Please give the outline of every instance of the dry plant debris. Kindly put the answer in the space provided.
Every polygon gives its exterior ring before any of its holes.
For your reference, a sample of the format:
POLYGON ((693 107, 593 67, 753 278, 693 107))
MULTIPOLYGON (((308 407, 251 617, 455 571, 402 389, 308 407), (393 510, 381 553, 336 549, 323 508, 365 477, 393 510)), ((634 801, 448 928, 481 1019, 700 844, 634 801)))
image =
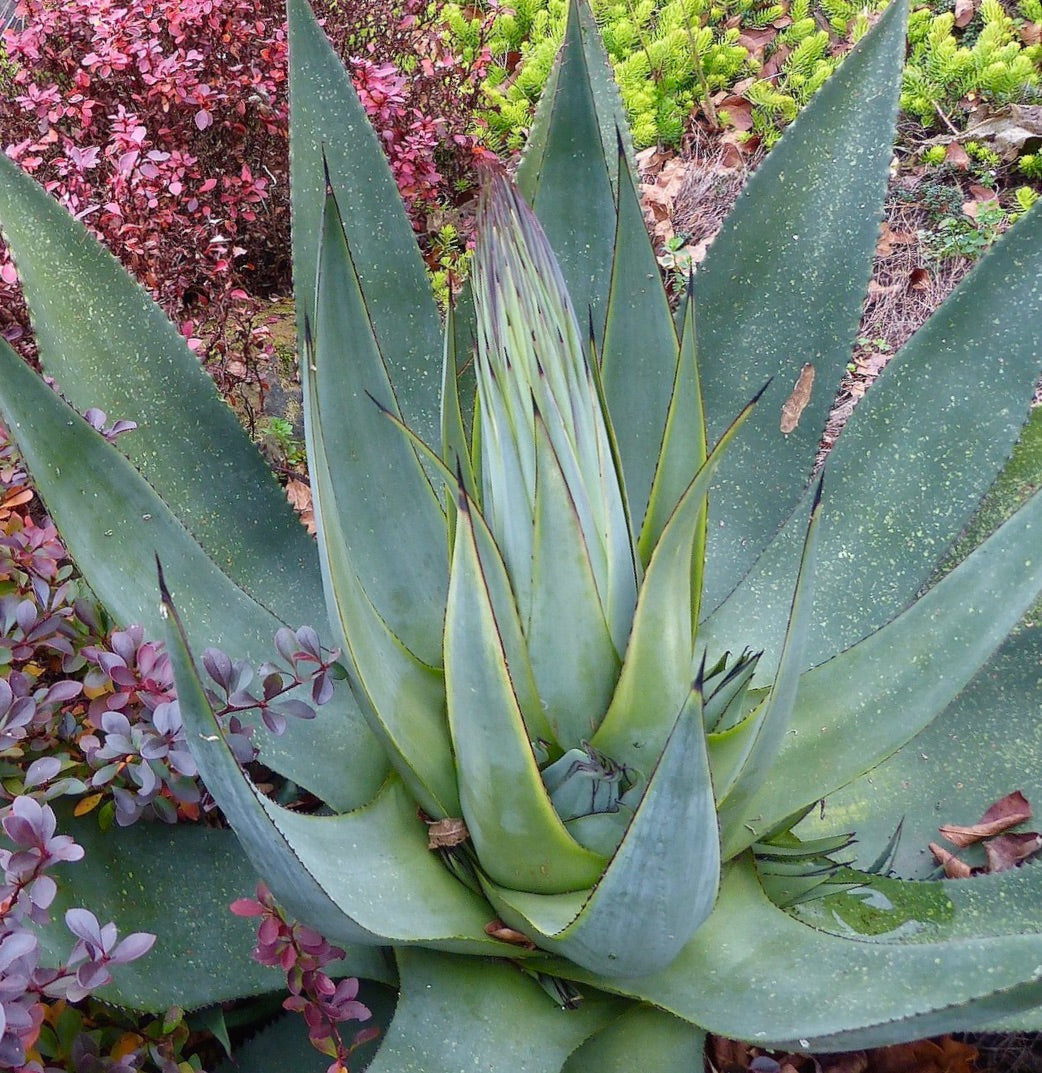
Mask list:
POLYGON ((1009 870, 1036 855, 1042 848, 1042 834, 1035 832, 1012 832, 1010 829, 1032 818, 1031 805, 1020 791, 1016 791, 992 804, 977 823, 970 825, 945 824, 938 829, 942 837, 960 850, 981 844, 987 861, 983 866, 973 866, 946 848, 937 843, 930 843, 929 848, 943 868, 946 878, 962 879, 977 875, 1009 870))

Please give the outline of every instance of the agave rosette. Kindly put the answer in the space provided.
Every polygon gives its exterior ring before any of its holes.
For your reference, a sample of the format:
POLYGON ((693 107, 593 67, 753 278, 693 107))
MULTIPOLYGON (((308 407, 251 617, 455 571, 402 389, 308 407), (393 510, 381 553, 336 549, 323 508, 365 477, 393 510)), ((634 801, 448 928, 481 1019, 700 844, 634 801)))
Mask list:
MULTIPOLYGON (((1038 368, 1042 213, 1029 212, 893 362, 851 419, 819 482, 808 479, 829 400, 858 324, 886 181, 903 52, 904 3, 893 3, 754 176, 673 317, 636 199, 622 114, 586 0, 571 2, 567 33, 515 181, 492 176, 483 195, 472 285, 443 329, 391 177, 344 71, 303 0, 290 0, 294 257, 317 550, 174 330, 136 285, 13 165, 2 165, 0 221, 22 275, 45 365, 71 403, 139 422, 116 449, 1 345, 0 406, 85 576, 118 619, 160 626, 152 560, 159 553, 182 711, 202 774, 254 867, 290 912, 349 949, 348 970, 401 989, 372 1070, 621 1070, 639 1053, 652 1069, 691 1069, 706 1030, 767 1043, 841 1050, 1008 1019, 1031 1027, 1042 992, 1041 880, 1033 867, 960 886, 838 871, 831 857, 865 821, 859 860, 866 869, 904 814, 907 845, 934 823, 934 801, 949 791, 948 756, 973 748, 982 708, 1003 705, 1002 733, 1022 754, 976 752, 958 790, 968 812, 1017 787, 1036 765, 1040 631, 1023 621, 1042 585, 1037 494, 956 564, 943 559, 1019 440, 1038 368), (259 661, 279 625, 315 621, 324 605, 350 681, 318 719, 264 744, 264 762, 326 804, 309 816, 264 797, 240 770, 215 723, 189 649, 212 642, 259 661), (934 761, 904 746, 933 723, 948 748, 934 761), (836 879, 860 891, 798 908, 836 879), (795 428, 790 391, 816 374, 795 428), (908 797, 873 795, 874 781, 909 784, 908 797), (830 812, 789 831, 829 794, 830 812), (871 930, 851 907, 875 906, 871 930)), ((189 859, 199 878, 187 910, 138 896, 119 919, 161 933, 160 957, 216 941, 199 920, 244 871, 217 832, 165 831, 142 867, 150 884, 170 883, 189 859)), ((260 990, 255 972, 151 975, 146 963, 128 966, 110 996, 130 1006, 198 1005, 260 990)), ((122 902, 106 841, 87 860, 122 902)), ((131 854, 148 834, 127 832, 112 844, 131 854)), ((922 873, 913 851, 897 857, 904 876, 922 873)))

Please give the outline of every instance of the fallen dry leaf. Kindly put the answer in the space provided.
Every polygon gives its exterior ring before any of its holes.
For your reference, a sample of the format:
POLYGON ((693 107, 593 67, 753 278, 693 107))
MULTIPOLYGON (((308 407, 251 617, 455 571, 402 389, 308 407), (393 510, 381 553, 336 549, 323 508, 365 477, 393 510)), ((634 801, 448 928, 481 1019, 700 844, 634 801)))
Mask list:
POLYGON ((287 497, 310 534, 314 535, 316 531, 311 491, 310 487, 304 482, 296 479, 290 479, 286 487, 287 497))
POLYGON ((964 171, 969 170, 971 162, 966 150, 956 141, 950 141, 946 148, 945 155, 945 162, 955 169, 964 171))
POLYGON ((802 368, 796 384, 792 392, 783 404, 781 413, 780 426, 781 432, 787 435, 794 431, 798 425, 800 418, 810 399, 815 377, 815 368, 811 363, 805 363, 802 368))
POLYGON ((915 234, 907 231, 896 231, 891 228, 888 222, 884 221, 881 227, 880 236, 876 246, 876 256, 882 257, 890 256, 895 246, 911 244, 918 240, 915 234))
POLYGON ((985 843, 985 850, 988 864, 987 871, 992 873, 1010 870, 1036 854, 1042 847, 1042 835, 1036 832, 1024 832, 1022 833, 1007 833, 994 838, 985 843))
POLYGON ((941 835, 957 847, 962 848, 999 834, 1020 823, 1024 822, 1032 817, 1031 806, 1021 791, 1018 790, 997 801, 988 808, 978 823, 969 826, 945 825, 939 828, 941 835))
POLYGON ((975 0, 955 0, 954 13, 955 27, 963 28, 971 22, 974 16, 976 7, 975 0))
POLYGON ((491 937, 510 944, 534 950, 536 945, 523 933, 509 927, 503 922, 497 919, 484 926, 485 933, 491 937))
POLYGON ((931 842, 928 847, 943 868, 945 877, 951 879, 968 879, 974 874, 971 867, 948 850, 936 843, 931 842))
POLYGON ((736 131, 743 132, 751 130, 753 126, 752 109, 751 103, 742 97, 732 95, 727 97, 717 105, 717 114, 721 122, 736 131))
POLYGON ((923 1040, 876 1049, 869 1052, 869 1073, 973 1073, 978 1055, 977 1049, 969 1044, 954 1040, 950 1035, 934 1040, 923 1040))

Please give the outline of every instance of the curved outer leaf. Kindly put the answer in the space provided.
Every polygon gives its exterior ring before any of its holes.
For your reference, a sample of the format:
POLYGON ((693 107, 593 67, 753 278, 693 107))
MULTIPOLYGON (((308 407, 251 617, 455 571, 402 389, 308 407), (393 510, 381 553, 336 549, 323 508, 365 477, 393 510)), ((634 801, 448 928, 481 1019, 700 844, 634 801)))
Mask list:
POLYGON ((323 516, 336 516, 345 556, 370 602, 403 644, 419 659, 431 666, 439 665, 443 610, 448 581, 444 512, 411 445, 382 411, 401 416, 385 357, 376 337, 372 306, 367 303, 349 247, 335 193, 326 195, 320 247, 313 347, 315 393, 305 412, 306 420, 321 422, 322 463, 312 459, 312 470, 322 464, 323 516), (395 532, 395 540, 380 540, 377 533, 395 532))
MULTIPOLYGON (((884 624, 913 599, 974 511, 1020 432, 1038 372, 1038 341, 1042 325, 1042 213, 1036 208, 1009 231, 887 367, 852 416, 828 459, 830 494, 822 522, 818 613, 808 652, 808 663, 819 662, 884 624)), ((801 527, 793 517, 733 595, 705 625, 705 633, 726 646, 754 615, 759 627, 755 643, 768 648, 757 675, 771 675, 781 638, 775 623, 793 576, 801 527)))
MULTIPOLYGON (((903 825, 892 866, 897 874, 912 877, 928 876, 937 866, 927 844, 935 840, 939 822, 972 822, 995 801, 1018 787, 1034 799, 1038 793, 1036 780, 1025 780, 1025 759, 1042 754, 1042 722, 1038 717, 1038 698, 1042 680, 1042 640, 1037 605, 950 706, 906 748, 828 799, 826 815, 813 811, 800 827, 801 833, 834 829, 838 823, 859 833, 855 850, 861 867, 867 867, 882 854, 899 822, 903 825), (973 755, 972 766, 960 758, 973 755)), ((1042 408, 1033 411, 1006 466, 985 498, 971 528, 962 534, 952 557, 960 559, 963 548, 972 548, 1042 486, 1042 408)))
POLYGON ((840 829, 857 831, 856 853, 859 867, 867 867, 880 856, 899 823, 904 823, 892 867, 898 875, 921 879, 934 873, 937 864, 927 845, 938 840, 938 826, 943 823, 974 823, 994 801, 1019 788, 1036 807, 1042 800, 1037 770, 1031 768, 1031 758, 1042 755, 1042 721, 1039 717, 1038 695, 1042 684, 1042 628, 1036 625, 1016 631, 946 710, 904 749, 827 799, 824 817, 814 811, 798 829, 801 837, 814 837, 840 829))
MULTIPOLYGON (((620 145, 618 212, 604 340, 601 355, 601 374, 604 394, 622 464, 626 492, 633 530, 639 534, 659 461, 672 401, 678 390, 678 341, 662 280, 633 183, 620 145)), ((685 434, 697 444, 697 435, 688 427, 685 434)), ((686 471, 688 477, 698 469, 696 464, 686 471)))
MULTIPOLYGON (((553 893, 588 888, 600 875, 607 860, 577 843, 554 810, 538 769, 512 674, 525 675, 525 667, 510 666, 490 589, 500 589, 503 569, 491 537, 464 493, 458 496, 457 533, 445 628, 446 685, 449 717, 459 779, 462 812, 482 866, 496 881, 512 888, 553 893)), ((539 704, 534 692, 529 702, 539 704)))
MULTIPOLYGON (((255 600, 295 625, 308 621, 322 595, 314 547, 270 471, 180 335, 147 293, 95 239, 12 161, 0 153, 0 228, 15 260, 30 309, 42 364, 77 410, 101 407, 111 420, 134 419, 139 427, 119 440, 136 468, 213 561, 255 600)), ((149 574, 134 601, 122 590, 113 594, 111 606, 126 622, 142 622, 155 633, 159 626, 149 574)), ((81 558, 79 565, 103 602, 110 605, 110 593, 93 582, 93 562, 81 558)), ((38 475, 43 495, 54 494, 49 470, 38 475)), ((64 531, 74 537, 75 524, 64 531)))
POLYGON ((588 1040, 567 1061, 561 1073, 632 1073, 635 1063, 653 1073, 689 1073, 702 1068, 705 1033, 691 1024, 649 1006, 635 1005, 588 1040))
MULTIPOLYGON (((668 520, 683 494, 692 473, 696 473, 705 462, 708 451, 698 366, 693 290, 690 278, 681 315, 682 330, 667 417, 647 508, 640 530, 638 549, 642 564, 646 566, 668 520)), ((697 594, 693 618, 697 621, 702 579, 704 532, 699 535, 693 557, 694 590, 697 594)))
POLYGON ((234 759, 203 691, 175 609, 165 593, 163 602, 170 624, 167 635, 186 735, 201 777, 233 828, 249 860, 290 915, 305 921, 331 941, 382 946, 394 942, 424 942, 443 949, 494 955, 504 947, 484 934, 489 907, 448 872, 427 848, 427 835, 413 800, 393 775, 370 804, 353 812, 331 816, 307 816, 283 808, 261 795, 234 759))
POLYGON ((777 672, 761 713, 755 722, 756 730, 739 772, 726 798, 721 799, 720 814, 721 830, 725 841, 729 840, 735 827, 741 824, 749 802, 768 779, 789 729, 800 683, 800 673, 804 663, 806 640, 812 618, 814 572, 817 560, 815 549, 823 481, 819 479, 809 519, 799 573, 788 618, 788 627, 777 672))
POLYGON ((571 962, 608 977, 644 976, 668 965, 711 911, 716 898, 720 871, 719 832, 704 736, 700 683, 696 683, 682 708, 622 840, 594 890, 586 895, 543 896, 513 891, 482 882, 490 901, 508 924, 535 938, 543 948, 566 957, 571 962))
POLYGON ((705 495, 718 463, 757 402, 760 395, 755 396, 732 423, 683 494, 654 550, 641 588, 623 668, 610 707, 590 744, 617 761, 644 770, 661 752, 686 695, 694 654, 694 630, 691 609, 698 596, 691 593, 691 568, 693 548, 704 523, 705 495), (690 601, 686 609, 683 601, 684 592, 690 601))
MULTIPOLYGON (((608 618, 609 611, 602 602, 591 558, 598 553, 587 544, 571 486, 542 417, 537 414, 535 428, 537 475, 531 571, 533 579, 531 613, 525 632, 537 690, 557 742, 564 751, 590 739, 607 709, 618 678, 621 657, 614 644, 608 618)), ((621 621, 620 608, 614 608, 616 621, 621 621)), ((632 605, 626 622, 632 619, 632 605)))
POLYGON ((947 707, 1003 642, 1042 589, 1042 557, 1032 556, 1037 534, 1042 528, 1042 496, 1040 492, 910 609, 865 640, 802 676, 791 734, 787 736, 771 778, 747 806, 742 827, 725 846, 725 857, 733 854, 785 819, 880 763, 916 735, 947 707))
POLYGON ((702 386, 711 442, 746 398, 771 375, 776 378, 746 437, 721 468, 711 496, 705 606, 711 610, 729 593, 791 510, 806 484, 809 466, 860 318, 887 180, 903 59, 907 4, 894 2, 807 106, 748 183, 695 279, 702 386), (797 429, 787 437, 778 430, 782 403, 805 362, 815 364, 818 385, 797 429))
MULTIPOLYGON (((570 0, 567 28, 555 70, 541 98, 533 128, 533 142, 516 175, 519 188, 539 218, 559 262, 575 311, 581 323, 592 317, 597 345, 602 341, 616 227, 616 208, 612 172, 617 166, 617 137, 613 130, 608 141, 602 141, 602 124, 615 123, 620 106, 604 50, 588 7, 588 0, 570 0)), ((623 121, 617 129, 628 129, 623 121)))
POLYGON ((539 986, 508 963, 481 963, 476 960, 440 955, 428 951, 402 948, 397 951, 402 991, 395 1016, 368 1073, 458 1073, 466 1067, 494 1073, 558 1073, 570 1053, 620 1013, 620 1004, 597 994, 587 995, 579 1009, 566 1010, 552 1002, 539 986))
MULTIPOLYGON (((161 626, 154 586, 156 551, 162 552, 171 580, 183 594, 197 644, 213 644, 259 662, 271 657, 274 633, 285 623, 249 597, 225 571, 226 563, 213 561, 128 460, 82 419, 0 339, 0 408, 76 561, 84 565, 90 583, 118 619, 161 626)), ((322 719, 292 722, 281 739, 266 734, 260 743, 265 762, 335 806, 351 807, 361 794, 373 794, 385 771, 384 761, 350 698, 341 697, 326 707, 322 719)))
POLYGON ((327 178, 351 212, 349 240, 352 255, 379 344, 389 367, 399 406, 407 423, 429 444, 439 443, 437 389, 442 340, 440 319, 411 225, 406 217, 389 165, 344 67, 316 21, 307 0, 288 0, 290 71, 290 147, 294 280, 299 337, 303 338, 304 318, 314 309, 318 251, 327 178))
MULTIPOLYGON (((313 490, 313 500, 329 614, 351 660, 351 687, 373 731, 383 745, 389 759, 419 803, 435 819, 458 815, 459 804, 445 710, 444 683, 441 671, 422 662, 401 641, 372 604, 355 569, 341 523, 346 513, 333 486, 331 460, 325 436, 325 424, 318 400, 315 363, 310 360, 311 342, 306 338, 307 366, 303 375, 306 438, 313 490)), ((385 428, 406 441, 394 424, 367 398, 385 428)))
POLYGON ((721 1036, 749 1039, 759 1045, 806 1051, 851 1050, 909 1040, 954 1030, 964 1031, 1042 1002, 1042 941, 1037 920, 999 921, 993 927, 987 913, 954 910, 950 923, 939 920, 923 942, 892 935, 886 942, 869 942, 862 935, 842 936, 821 931, 800 922, 771 903, 760 886, 750 857, 733 862, 725 873, 716 910, 667 971, 632 982, 565 971, 568 977, 648 1002, 721 1036))
POLYGON ((86 850, 83 860, 54 868, 59 891, 50 908, 51 924, 37 929, 46 964, 58 965, 67 957, 72 940, 64 921, 66 910, 86 903, 102 922, 115 921, 121 938, 135 931, 150 931, 158 937, 155 947, 145 958, 113 968, 113 982, 100 993, 102 1000, 133 1009, 161 1012, 174 1005, 189 1009, 270 991, 279 977, 249 956, 256 943, 255 923, 233 916, 227 908, 234 899, 253 895, 257 876, 246 861, 232 832, 195 825, 138 824, 102 832, 93 814, 79 820, 59 808, 61 833, 70 835, 86 850))

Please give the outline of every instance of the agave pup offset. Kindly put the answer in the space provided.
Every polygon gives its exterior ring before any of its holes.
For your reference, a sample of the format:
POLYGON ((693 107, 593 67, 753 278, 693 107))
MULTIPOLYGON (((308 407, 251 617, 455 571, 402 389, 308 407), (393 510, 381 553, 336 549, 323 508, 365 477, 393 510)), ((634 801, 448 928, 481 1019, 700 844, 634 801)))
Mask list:
MULTIPOLYGON (((985 1024, 1036 1025, 1042 993, 1042 872, 1033 866, 960 884, 918 880, 940 799, 967 814, 1037 779, 1040 629, 1023 621, 1042 586, 1037 494, 971 552, 945 558, 1020 437, 1037 373, 1042 316, 1042 212, 1028 213, 894 361, 856 411, 820 478, 809 480, 821 428, 858 324, 886 183, 903 53, 905 4, 894 2, 755 174, 673 317, 634 192, 625 127, 587 0, 571 0, 567 34, 515 181, 493 176, 483 194, 472 286, 443 329, 391 177, 346 76, 303 0, 290 0, 294 262, 317 549, 171 326, 107 256, 11 165, 0 169, 0 222, 22 274, 45 365, 73 407, 96 406, 139 427, 111 446, 2 346, 0 406, 84 574, 117 618, 168 630, 183 718, 202 774, 252 865, 290 912, 348 950, 347 970, 396 990, 373 1071, 597 1070, 698 1068, 705 1031, 781 1046, 839 1051, 985 1024), (260 659, 278 627, 328 617, 327 643, 342 650, 349 683, 318 719, 265 744, 264 762, 326 806, 308 814, 266 798, 239 769, 212 716, 192 653, 207 643, 260 659), (982 708, 1000 709, 1005 748, 979 749, 982 708), (889 877, 870 869, 903 815, 905 836, 889 877), (860 871, 833 863, 858 821, 860 871), (944 749, 905 747, 937 725, 944 749), (154 554, 166 575, 161 605, 156 597, 154 554)), ((146 1009, 220 1001, 259 987, 233 966, 202 981, 164 974, 163 960, 208 940, 195 914, 134 902, 123 913, 162 937, 150 965, 129 966, 110 997, 146 1009)), ((237 875, 224 831, 220 876, 189 830, 173 828, 144 867, 155 884, 191 856, 200 906, 237 875)), ((119 872, 120 834, 87 854, 98 874, 119 872)))

